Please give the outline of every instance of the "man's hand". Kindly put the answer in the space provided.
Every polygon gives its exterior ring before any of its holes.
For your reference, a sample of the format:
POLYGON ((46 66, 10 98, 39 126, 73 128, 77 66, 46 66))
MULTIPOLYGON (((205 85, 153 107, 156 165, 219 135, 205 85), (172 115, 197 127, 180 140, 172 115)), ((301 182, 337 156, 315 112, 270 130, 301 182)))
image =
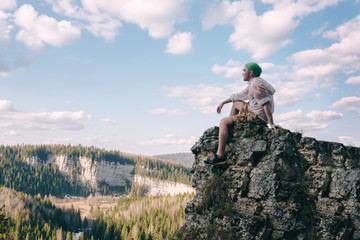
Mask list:
POLYGON ((217 113, 220 114, 224 104, 222 102, 217 108, 217 113))
POLYGON ((285 129, 279 125, 271 124, 270 123, 270 127, 273 129, 285 129))

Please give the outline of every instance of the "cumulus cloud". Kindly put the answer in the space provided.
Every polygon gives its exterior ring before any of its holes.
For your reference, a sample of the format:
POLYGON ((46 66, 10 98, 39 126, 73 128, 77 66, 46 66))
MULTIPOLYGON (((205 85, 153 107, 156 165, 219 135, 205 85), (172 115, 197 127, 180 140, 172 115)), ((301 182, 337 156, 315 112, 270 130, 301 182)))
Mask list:
POLYGON ((230 95, 222 88, 215 86, 211 86, 200 84, 201 85, 191 86, 165 87, 162 88, 163 91, 168 92, 167 95, 169 97, 175 97, 187 99, 185 101, 193 110, 198 111, 204 114, 210 114, 216 112, 216 108, 219 103, 219 99, 224 99, 230 95))
POLYGON ((12 102, 8 100, 0 100, 0 111, 14 111, 15 109, 15 108, 12 102))
POLYGON ((0 76, 9 76, 13 72, 17 71, 19 69, 28 67, 32 61, 30 58, 22 56, 15 58, 14 57, 8 58, 7 53, 7 45, 10 39, 10 33, 13 28, 14 27, 10 24, 11 14, 4 12, 3 10, 11 9, 17 5, 14 1, 2 1, 0 4, 0 76))
POLYGON ((319 111, 315 110, 307 114, 300 110, 290 112, 281 114, 275 117, 278 123, 284 127, 291 130, 295 131, 299 131, 310 132, 322 130, 328 127, 329 124, 325 122, 332 120, 341 119, 343 116, 343 114, 332 111, 319 111))
POLYGON ((173 27, 176 22, 185 18, 187 4, 188 0, 174 0, 170 1, 166 0, 140 0, 136 1, 130 0, 107 0, 109 1, 93 0, 81 1, 81 5, 77 5, 74 0, 47 0, 48 3, 52 4, 54 11, 60 14, 63 14, 69 17, 77 19, 83 22, 88 30, 97 36, 102 36, 107 40, 111 40, 116 36, 118 28, 122 26, 121 21, 138 25, 142 29, 147 30, 150 36, 154 38, 166 38, 170 36, 173 31, 173 27))
POLYGON ((349 77, 346 81, 347 84, 354 85, 360 85, 360 76, 351 76, 353 77, 349 77))
POLYGON ((117 125, 118 123, 117 122, 112 120, 108 118, 103 118, 105 119, 101 119, 101 121, 103 124, 110 125, 117 125))
POLYGON ((69 44, 75 41, 81 37, 81 30, 77 27, 73 26, 71 22, 63 20, 58 22, 57 20, 51 17, 44 15, 39 16, 35 9, 29 4, 25 4, 18 9, 14 14, 14 22, 20 29, 16 36, 16 40, 23 42, 26 46, 32 50, 37 51, 39 50, 46 44, 59 47, 65 45, 69 44))
POLYGON ((1 0, 0 5, 0 10, 10 10, 15 8, 16 6, 16 0, 1 0))
POLYGON ((182 55, 191 53, 193 51, 192 42, 192 41, 194 37, 192 33, 188 32, 179 32, 169 37, 166 52, 171 54, 178 55, 182 55))
POLYGON ((156 139, 146 140, 139 142, 140 145, 154 146, 155 145, 188 145, 190 146, 194 144, 196 140, 196 137, 183 138, 179 137, 176 136, 172 134, 169 134, 165 136, 166 137, 156 139))
POLYGON ((293 67, 294 73, 298 78, 310 78, 314 79, 318 82, 322 81, 326 84, 330 84, 340 76, 345 76, 360 70, 360 47, 358 43, 360 42, 360 15, 340 26, 333 31, 326 32, 323 36, 338 41, 328 47, 323 49, 313 49, 299 52, 292 55, 290 59, 294 65, 293 67))
POLYGON ((334 0, 330 1, 324 0, 313 2, 315 1, 285 1, 271 0, 261 1, 265 4, 271 4, 273 8, 258 16, 254 8, 253 1, 248 0, 236 1, 231 1, 226 0, 215 3, 209 6, 204 16, 202 23, 204 30, 210 29, 218 24, 224 24, 233 26, 235 30, 229 37, 229 41, 236 50, 245 50, 251 53, 253 58, 258 60, 268 56, 291 43, 290 35, 296 28, 299 24, 299 19, 313 12, 319 11, 329 6, 337 4, 340 0, 334 0))
POLYGON ((360 142, 355 139, 355 138, 348 136, 338 136, 339 141, 344 144, 347 145, 355 146, 359 147, 360 146, 360 142))
POLYGON ((346 110, 344 111, 355 112, 360 113, 360 98, 352 96, 353 97, 345 97, 334 103, 332 105, 333 108, 338 108, 346 110))
POLYGON ((183 116, 187 115, 186 113, 182 112, 178 109, 175 109, 169 110, 165 108, 157 108, 159 109, 154 109, 150 111, 150 114, 153 115, 161 115, 178 116, 183 116))
POLYGON ((25 129, 48 130, 60 129, 71 130, 80 130, 85 128, 87 122, 92 116, 82 111, 72 112, 47 112, 43 111, 39 112, 25 112, 16 110, 12 102, 7 100, 0 100, 0 126, 3 128, 9 129, 10 131, 16 129, 25 129))
POLYGON ((238 78, 242 77, 243 68, 244 64, 241 63, 232 59, 229 59, 225 66, 217 64, 214 65, 211 70, 216 74, 221 74, 223 73, 225 78, 238 78))

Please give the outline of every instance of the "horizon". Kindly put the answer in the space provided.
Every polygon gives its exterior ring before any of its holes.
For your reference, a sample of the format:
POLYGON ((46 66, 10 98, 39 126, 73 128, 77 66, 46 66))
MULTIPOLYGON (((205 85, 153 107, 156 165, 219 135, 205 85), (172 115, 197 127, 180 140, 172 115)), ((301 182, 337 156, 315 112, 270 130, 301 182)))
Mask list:
POLYGON ((356 147, 360 147, 360 88, 360 0, 281 1, 277 0, 249 1, 141 0, 137 1, 125 0, 43 0, 34 2, 27 0, 2 0, 0 4, 0 89, 0 145, 26 145, 51 144, 92 146, 107 150, 114 150, 126 153, 149 156, 178 153, 189 153, 191 147, 209 127, 218 126, 220 119, 229 114, 231 104, 227 104, 220 115, 216 113, 216 106, 234 92, 239 91, 246 86, 241 74, 244 64, 251 61, 258 62, 263 71, 261 76, 276 88, 274 122, 293 132, 301 132, 304 137, 312 137, 322 141, 337 142, 356 147))

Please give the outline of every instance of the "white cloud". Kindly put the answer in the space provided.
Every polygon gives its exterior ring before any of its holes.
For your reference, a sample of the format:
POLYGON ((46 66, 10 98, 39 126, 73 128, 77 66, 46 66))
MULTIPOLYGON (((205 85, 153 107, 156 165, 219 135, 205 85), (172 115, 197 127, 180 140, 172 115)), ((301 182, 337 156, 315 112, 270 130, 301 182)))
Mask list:
POLYGON ((16 36, 16 40, 23 42, 29 48, 35 51, 39 50, 46 44, 59 47, 73 42, 80 38, 81 32, 78 27, 73 26, 71 22, 63 20, 59 22, 53 18, 43 15, 38 16, 38 14, 32 6, 28 4, 25 4, 18 9, 14 14, 14 22, 20 29, 16 36))
POLYGON ((7 100, 0 100, 0 111, 14 111, 15 109, 15 108, 12 102, 7 100))
POLYGON ((139 0, 135 1, 131 0, 110 0, 106 1, 98 0, 87 0, 81 1, 81 6, 75 4, 75 1, 71 0, 47 0, 48 3, 52 4, 54 11, 60 14, 83 21, 89 31, 98 36, 103 36, 107 41, 111 40, 116 36, 118 28, 122 26, 121 22, 123 21, 137 25, 142 29, 147 30, 150 36, 154 38, 166 38, 170 36, 173 31, 174 24, 179 21, 183 20, 185 17, 188 0, 174 0, 170 1, 166 0, 139 0))
POLYGON ((154 109, 150 111, 150 114, 153 115, 161 115, 178 116, 184 116, 188 114, 181 112, 179 109, 175 109, 169 110, 165 108, 157 108, 159 109, 154 109))
POLYGON ((220 101, 228 97, 230 93, 226 93, 224 89, 220 87, 204 85, 202 84, 195 86, 188 86, 168 87, 164 87, 161 89, 169 93, 166 95, 169 97, 174 97, 185 98, 187 103, 193 110, 198 111, 204 114, 216 113, 216 108, 220 101))
POLYGON ((229 41, 236 50, 245 50, 251 53, 254 59, 261 59, 268 56, 291 43, 290 35, 299 24, 301 18, 313 12, 319 11, 328 6, 334 5, 341 0, 335 0, 329 1, 325 0, 317 1, 281 1, 273 0, 261 1, 265 4, 271 4, 273 8, 258 16, 254 8, 253 1, 248 0, 236 1, 231 2, 226 0, 218 3, 210 5, 205 14, 202 24, 204 29, 210 29, 217 24, 223 24, 232 25, 235 30, 229 37, 229 41))
POLYGON ((13 27, 10 23, 11 19, 11 14, 2 11, 1 8, 4 9, 12 8, 12 1, 6 1, 0 3, 0 76, 9 76, 13 72, 19 69, 28 67, 32 61, 29 57, 21 57, 13 58, 15 56, 7 57, 7 45, 10 39, 10 33, 13 27))
POLYGON ((349 78, 346 80, 347 85, 348 84, 355 85, 360 85, 360 76, 353 76, 349 78))
POLYGON ((18 134, 14 131, 13 130, 9 131, 2 133, 3 135, 10 136, 15 136, 18 134))
POLYGON ((360 69, 360 45, 358 44, 360 41, 360 15, 336 28, 336 30, 327 32, 323 36, 339 41, 327 48, 321 49, 313 49, 299 52, 292 55, 290 59, 294 64, 293 68, 294 74, 297 78, 311 78, 318 82, 323 82, 323 84, 328 85, 340 76, 348 75, 360 69))
POLYGON ((220 66, 222 65, 216 64, 214 65, 211 70, 216 74, 219 74, 224 73, 225 78, 238 78, 242 77, 243 68, 244 64, 241 63, 233 60, 231 59, 229 59, 225 66, 220 66))
POLYGON ((166 137, 156 139, 146 140, 139 142, 140 145, 154 146, 157 145, 186 145, 190 146, 194 144, 195 143, 197 138, 195 137, 183 138, 175 136, 171 134, 169 134, 165 136, 166 137))
POLYGON ((339 141, 344 144, 347 145, 355 146, 359 147, 360 146, 360 142, 353 138, 354 137, 346 136, 338 136, 339 141))
POLYGON ((193 51, 192 42, 192 41, 194 37, 192 33, 188 32, 179 32, 169 37, 166 52, 171 54, 178 55, 182 55, 191 53, 193 51))
POLYGON ((115 19, 110 19, 106 21, 108 22, 100 22, 102 23, 94 22, 90 23, 87 27, 86 25, 86 29, 93 34, 98 37, 102 37, 107 41, 112 41, 115 37, 117 34, 117 29, 122 26, 121 22, 115 19))
POLYGON ((328 26, 328 24, 330 23, 327 22, 323 23, 321 27, 311 33, 312 37, 316 37, 322 35, 328 26))
POLYGON ((300 110, 296 110, 298 111, 294 111, 274 116, 276 122, 285 128, 289 129, 293 131, 300 131, 309 132, 322 130, 328 127, 327 121, 339 119, 343 118, 343 114, 332 111, 319 111, 315 110, 307 114, 300 110))
POLYGON ((354 97, 345 97, 334 103, 332 105, 333 108, 338 108, 346 110, 344 111, 355 112, 360 113, 360 98, 358 97, 356 97, 352 96, 354 97))
POLYGON ((16 6, 16 0, 1 0, 0 5, 0 10, 10 10, 15 8, 16 6))
POLYGON ((101 122, 107 125, 117 125, 118 123, 117 122, 112 120, 108 118, 103 118, 105 119, 101 119, 101 122))
POLYGON ((341 119, 343 116, 343 114, 342 113, 338 113, 333 111, 321 111, 316 110, 312 111, 306 115, 310 120, 318 122, 323 122, 331 120, 341 119))
POLYGON ((43 111, 39 112, 24 112, 16 110, 12 102, 5 100, 0 100, 0 110, 2 111, 0 115, 0 126, 7 129, 11 130, 18 129, 25 129, 48 130, 60 129, 73 130, 80 130, 85 128, 87 121, 92 116, 82 111, 72 112, 47 112, 43 111))

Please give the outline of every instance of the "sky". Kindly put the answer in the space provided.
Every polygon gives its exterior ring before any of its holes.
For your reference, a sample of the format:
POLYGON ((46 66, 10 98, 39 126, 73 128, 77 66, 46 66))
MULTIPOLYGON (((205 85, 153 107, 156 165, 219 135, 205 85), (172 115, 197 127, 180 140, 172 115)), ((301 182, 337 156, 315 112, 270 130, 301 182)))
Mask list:
POLYGON ((243 0, 239 1, 203 0, 0 0, 0 145, 29 144, 65 144, 91 146, 134 154, 151 155, 184 152, 190 152, 190 148, 208 128, 218 125, 221 118, 228 116, 232 104, 227 104, 220 115, 216 113, 216 106, 232 93, 242 90, 246 85, 242 78, 243 65, 251 61, 259 63, 263 70, 261 77, 269 82, 276 89, 274 121, 292 132, 301 132, 303 136, 360 147, 360 0, 243 0))

